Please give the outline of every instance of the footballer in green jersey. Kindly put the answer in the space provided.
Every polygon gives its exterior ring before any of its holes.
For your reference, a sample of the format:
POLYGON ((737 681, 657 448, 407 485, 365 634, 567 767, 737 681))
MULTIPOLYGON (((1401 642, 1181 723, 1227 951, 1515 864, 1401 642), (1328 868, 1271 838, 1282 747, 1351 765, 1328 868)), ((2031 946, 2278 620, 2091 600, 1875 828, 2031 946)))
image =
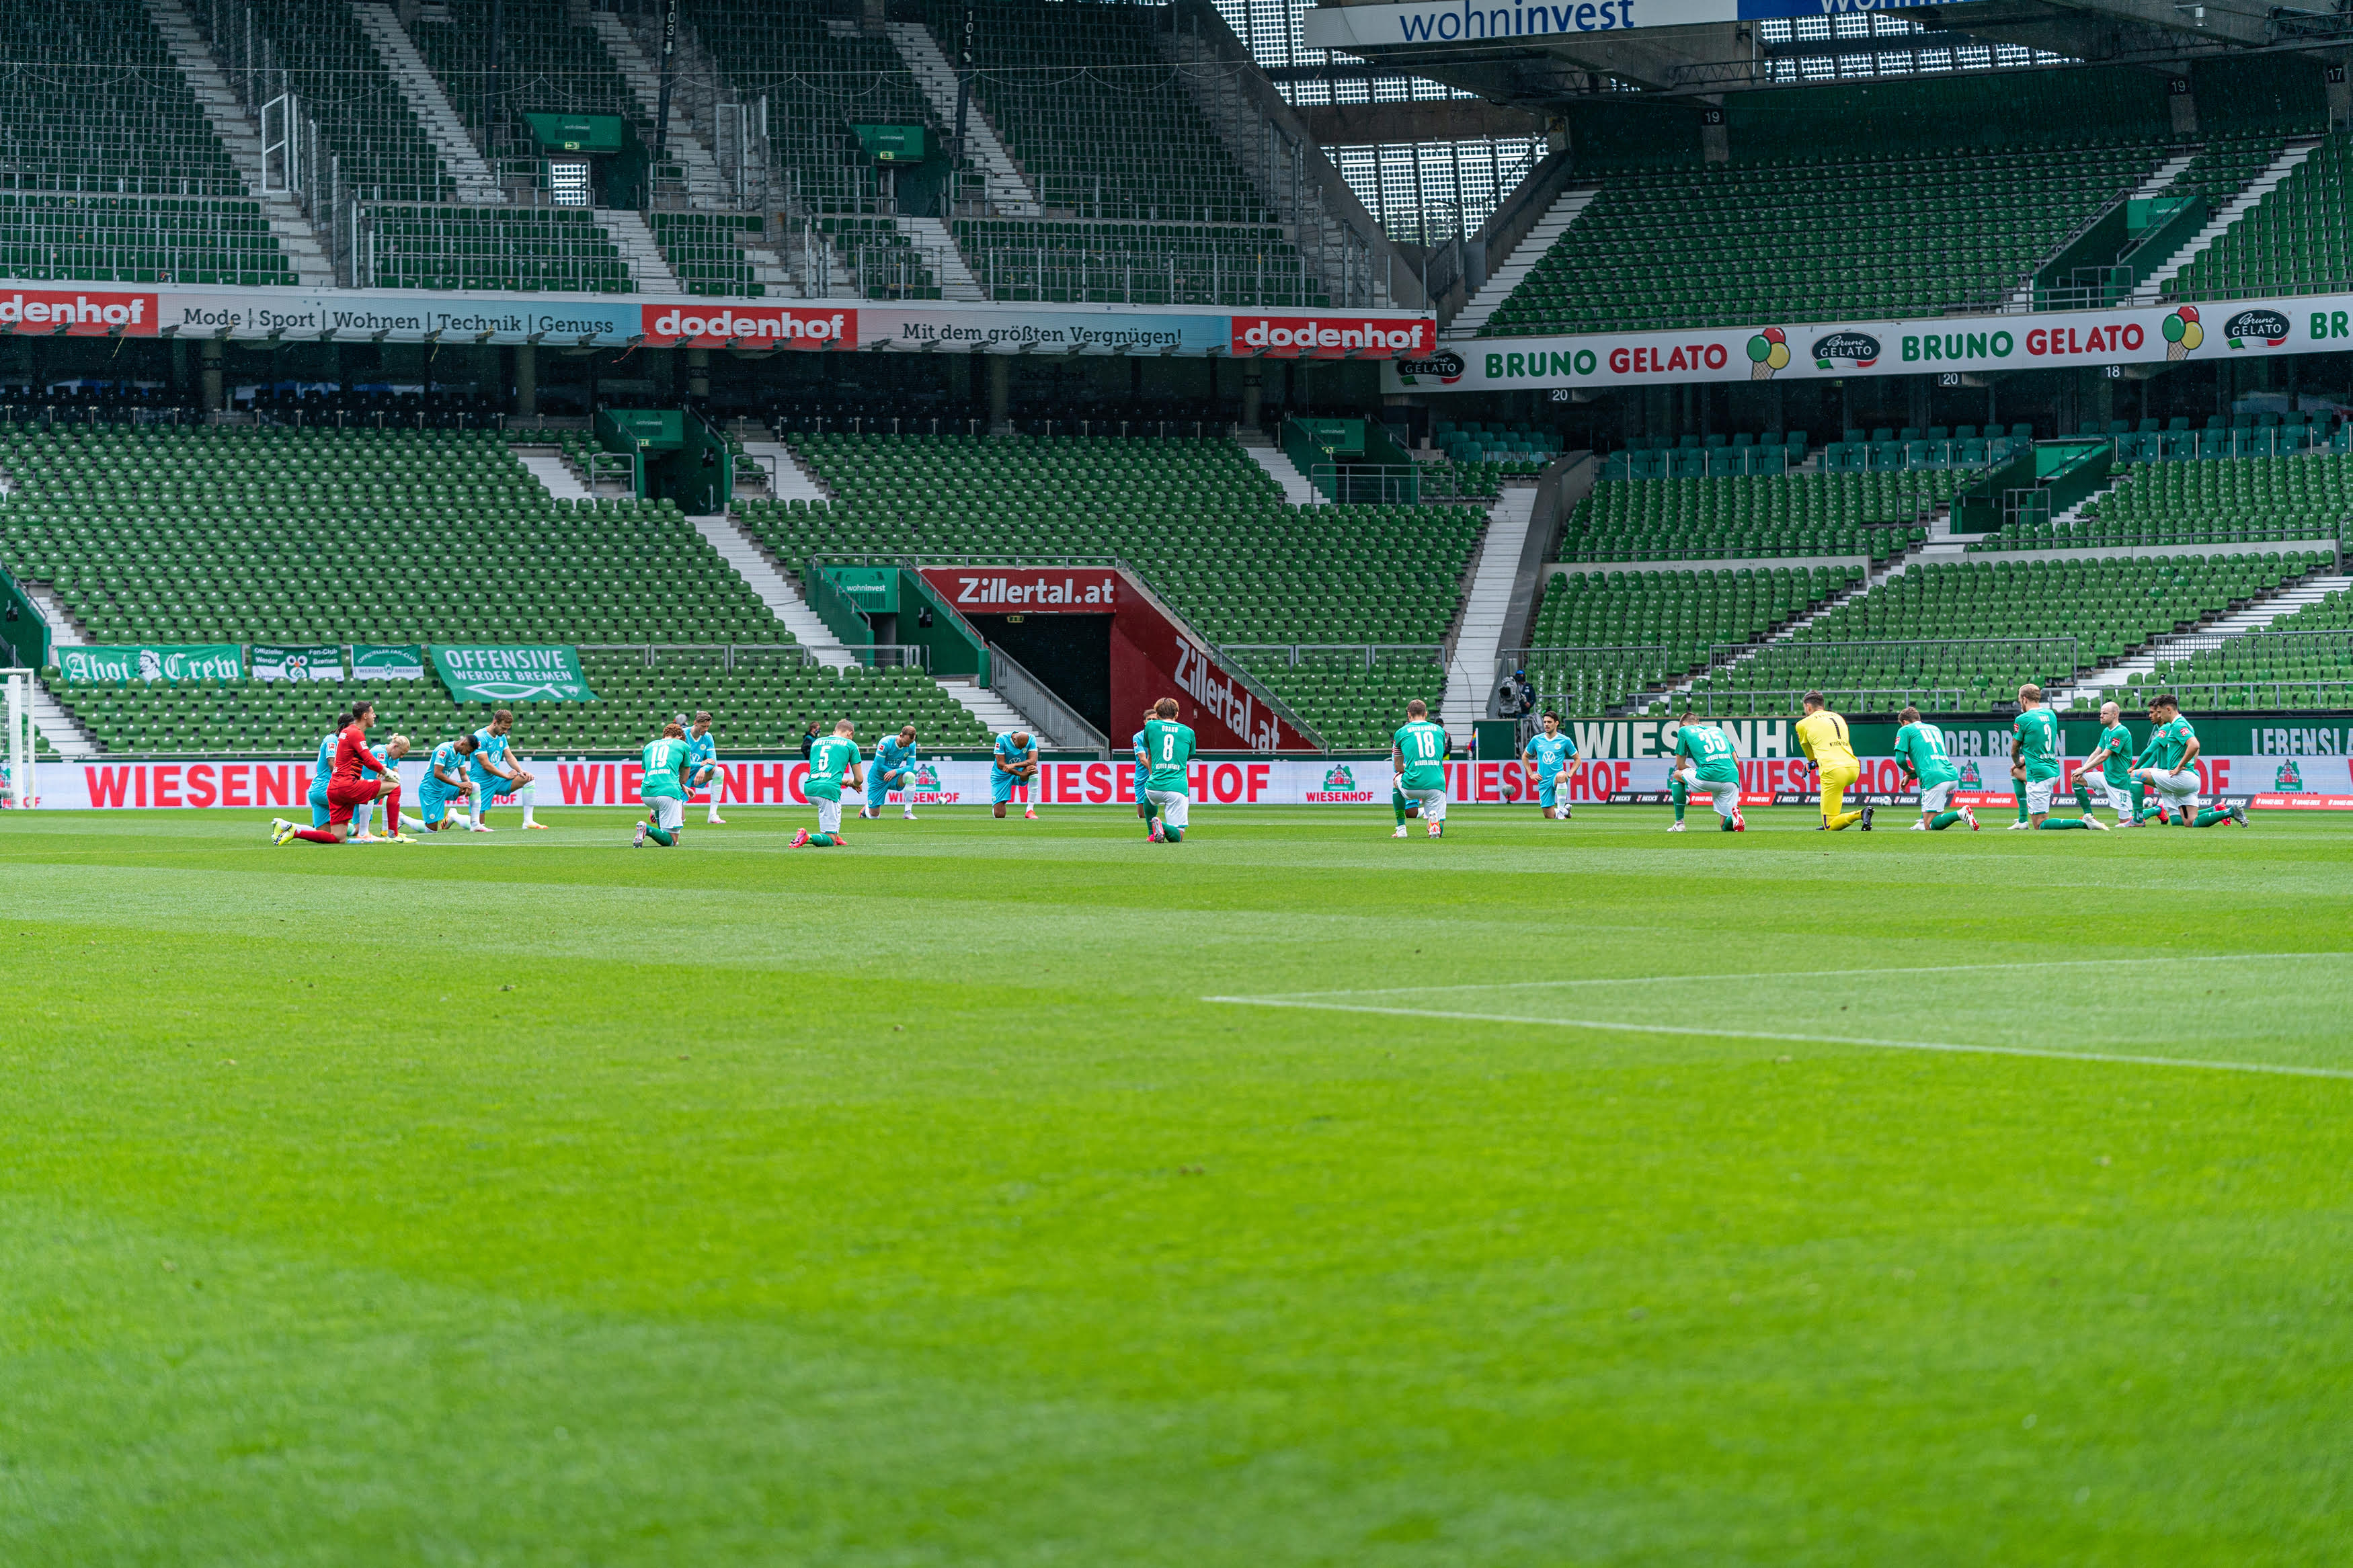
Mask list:
POLYGON ((1154 813, 1151 842, 1180 843, 1189 819, 1189 767, 1197 752, 1196 735, 1190 727, 1177 721, 1178 704, 1172 697, 1159 700, 1143 734, 1150 769, 1146 782, 1146 799, 1154 813))
POLYGON ((861 752, 855 739, 855 721, 846 718, 837 721, 832 734, 815 741, 809 751, 809 769, 803 790, 818 809, 818 828, 815 835, 801 829, 791 842, 790 847, 828 847, 846 842, 840 831, 841 794, 844 788, 858 789, 862 783, 861 752))
POLYGON ((2051 801, 2063 773, 2060 723, 2039 686, 2031 683, 2019 689, 2021 711, 2013 722, 2012 776, 2018 793, 2020 821, 2010 828, 2105 830, 2106 825, 2087 814, 2075 819, 2051 816, 2051 801))
POLYGON ((1916 780, 1920 787, 1920 820, 1914 825, 1913 831, 1940 831, 1964 822, 1975 832, 1979 827, 1969 808, 1948 809, 1950 798, 1959 781, 1958 772, 1946 749, 1944 734, 1939 727, 1923 722, 1917 707, 1906 706, 1899 715, 1900 726, 1892 749, 1905 774, 1916 780))
POLYGON ((2139 813, 2136 808, 2133 770, 2135 745, 2129 730, 2122 723, 2120 705, 2112 700, 2104 702, 2098 713, 2102 728, 2092 752, 2085 758, 2074 776, 2073 794, 2087 818, 2102 798, 2116 814, 2117 827, 2136 826, 2139 813))
POLYGON ((675 722, 665 724, 662 733, 641 749, 643 773, 639 795, 648 808, 648 817, 637 825, 634 845, 641 848, 649 839, 664 847, 673 847, 681 837, 686 791, 684 773, 691 763, 691 750, 681 725, 675 722))
POLYGON ((1451 742, 1443 728, 1429 719, 1427 702, 1416 698, 1407 704, 1407 723, 1393 735, 1392 766, 1395 772, 1393 800, 1397 824, 1393 837, 1408 837, 1405 818, 1409 809, 1418 809, 1428 824, 1428 837, 1441 838, 1446 810, 1445 763, 1451 742))
POLYGON ((1661 744, 1668 749, 1671 767, 1669 784, 1676 816, 1668 832, 1685 831, 1683 814, 1692 793, 1708 796, 1720 817, 1720 832, 1745 832, 1745 819, 1740 809, 1741 790, 1737 757, 1730 737, 1724 729, 1710 721, 1670 718, 1662 728, 1661 744))
POLYGON ((2182 826, 2247 826, 2243 806, 2201 808, 2199 793, 2200 776, 2196 764, 2201 747, 2189 722, 2181 715, 2177 700, 2167 694, 2153 699, 2149 715, 2155 727, 2145 756, 2150 763, 2137 774, 2147 782, 2157 795, 2159 822, 2171 818, 2182 826))

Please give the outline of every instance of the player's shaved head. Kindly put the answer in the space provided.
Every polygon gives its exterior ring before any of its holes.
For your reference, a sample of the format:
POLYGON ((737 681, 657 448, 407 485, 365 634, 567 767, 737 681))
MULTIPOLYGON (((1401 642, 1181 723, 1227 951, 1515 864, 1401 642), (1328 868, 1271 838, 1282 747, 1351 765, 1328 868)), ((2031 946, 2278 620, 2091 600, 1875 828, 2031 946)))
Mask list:
POLYGON ((2113 724, 2121 715, 2121 706, 2114 699, 2104 701, 2098 713, 2104 722, 2113 724))
POLYGON ((1161 720, 1175 720, 1178 711, 1178 704, 1174 698, 1164 697, 1155 704, 1155 712, 1161 720))
POLYGON ((1426 716, 1428 710, 1426 701, 1418 698, 1409 700, 1407 705, 1407 712, 1409 718, 1418 720, 1426 716))
POLYGON ((1026 749, 1031 740, 1028 731, 1015 731, 1010 738, 1016 746, 1026 749))
POLYGON ((916 731, 914 725, 907 724, 898 732, 902 742, 911 742, 916 737, 916 731))

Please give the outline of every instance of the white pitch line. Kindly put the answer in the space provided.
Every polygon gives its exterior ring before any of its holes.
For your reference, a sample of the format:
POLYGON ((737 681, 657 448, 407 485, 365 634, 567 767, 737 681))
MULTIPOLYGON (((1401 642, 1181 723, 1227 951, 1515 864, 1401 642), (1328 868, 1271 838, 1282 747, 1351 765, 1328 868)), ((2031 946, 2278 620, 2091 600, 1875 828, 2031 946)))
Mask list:
POLYGON ((1835 1044, 1916 1052, 1985 1055, 2353 1080, 2353 1069, 2053 1050, 2040 1048, 1764 1032, 1731 1029, 1352 1005, 1268 997, 1210 995, 1200 1000, 1219 1004, 1559 1027, 1575 1029, 1810 1044, 1835 1044))
POLYGON ((1614 977, 1589 977, 1484 984, 1475 983, 1285 993, 1290 996, 1307 997, 1401 994, 1416 993, 1662 984, 1921 974, 2069 967, 2101 967, 2128 964, 2216 963, 2353 958, 2353 952, 2336 952, 2161 955, 2090 960, 2031 962, 1808 971, 1778 971, 1614 977))

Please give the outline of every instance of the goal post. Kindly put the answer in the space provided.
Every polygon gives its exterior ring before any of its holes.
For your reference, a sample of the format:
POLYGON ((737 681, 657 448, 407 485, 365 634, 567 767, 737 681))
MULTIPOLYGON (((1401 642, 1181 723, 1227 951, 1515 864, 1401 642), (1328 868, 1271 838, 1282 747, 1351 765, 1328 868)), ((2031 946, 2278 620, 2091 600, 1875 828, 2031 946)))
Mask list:
POLYGON ((35 772, 37 733, 34 717, 33 687, 34 671, 22 668, 0 668, 6 689, 6 731, 5 742, 5 778, 0 778, 0 803, 16 809, 37 807, 39 798, 35 772))

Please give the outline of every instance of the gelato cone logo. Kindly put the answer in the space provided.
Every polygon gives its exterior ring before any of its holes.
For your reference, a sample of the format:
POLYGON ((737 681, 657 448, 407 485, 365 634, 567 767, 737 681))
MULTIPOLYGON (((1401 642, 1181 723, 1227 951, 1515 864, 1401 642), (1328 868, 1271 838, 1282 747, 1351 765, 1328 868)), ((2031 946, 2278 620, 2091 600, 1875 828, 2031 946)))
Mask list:
POLYGON ((2257 309, 2243 310, 2230 318, 2223 327, 2223 333, 2231 349, 2236 351, 2257 340, 2269 347, 2277 347, 2287 340, 2291 329, 2284 315, 2274 310, 2257 309))
POLYGON ((2169 362, 2180 362, 2202 343, 2204 335, 2197 307, 2184 304, 2163 319, 2161 331, 2168 344, 2167 357, 2169 362))
POLYGON ((1882 346, 1878 340, 1866 333, 1853 331, 1841 331, 1828 334, 1815 341, 1812 346, 1812 355, 1819 370, 1828 371, 1837 369, 1841 361, 1856 369, 1871 367, 1882 354, 1882 346))
POLYGON ((2293 759, 2283 760, 2275 774, 2275 788, 2284 791, 2301 791, 2305 787, 2298 766, 2293 759))
POLYGON ((1324 780, 1324 786, 1326 790, 1342 791, 1354 791, 1357 787, 1351 769, 1344 764, 1335 764, 1327 773, 1324 780))
POLYGON ((1748 340, 1746 347, 1747 356, 1752 364, 1752 381, 1762 381, 1769 379, 1791 362, 1785 331, 1778 327, 1767 327, 1748 340))

